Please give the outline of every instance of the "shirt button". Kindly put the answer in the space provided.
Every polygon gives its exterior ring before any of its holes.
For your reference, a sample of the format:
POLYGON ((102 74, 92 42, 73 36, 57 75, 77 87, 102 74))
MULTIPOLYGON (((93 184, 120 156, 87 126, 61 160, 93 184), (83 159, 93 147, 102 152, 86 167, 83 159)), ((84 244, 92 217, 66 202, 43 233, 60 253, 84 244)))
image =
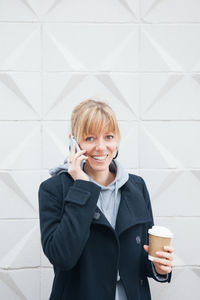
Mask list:
POLYGON ((97 220, 100 218, 100 213, 99 212, 95 212, 93 217, 96 221, 97 220))
POLYGON ((141 243, 141 239, 140 236, 137 236, 136 239, 136 243, 139 244, 141 243))

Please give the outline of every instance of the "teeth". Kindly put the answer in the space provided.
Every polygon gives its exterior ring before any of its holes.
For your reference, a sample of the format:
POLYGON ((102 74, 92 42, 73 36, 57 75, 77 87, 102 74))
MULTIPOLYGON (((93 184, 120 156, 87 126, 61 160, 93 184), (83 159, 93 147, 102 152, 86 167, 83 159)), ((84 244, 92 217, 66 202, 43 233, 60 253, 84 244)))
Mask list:
POLYGON ((105 160, 107 156, 94 156, 92 157, 96 160, 105 160))

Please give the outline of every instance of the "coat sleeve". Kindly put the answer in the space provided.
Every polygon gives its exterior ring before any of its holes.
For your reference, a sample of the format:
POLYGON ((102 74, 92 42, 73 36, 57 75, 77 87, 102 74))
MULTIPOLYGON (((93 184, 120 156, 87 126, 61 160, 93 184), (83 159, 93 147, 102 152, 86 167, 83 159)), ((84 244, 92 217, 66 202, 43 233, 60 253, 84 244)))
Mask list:
POLYGON ((64 270, 69 270, 75 266, 84 248, 90 233, 90 227, 96 206, 100 191, 100 188, 94 183, 82 180, 76 180, 69 189, 67 195, 63 197, 61 186, 53 184, 47 180, 40 185, 39 192, 39 203, 40 223, 42 247, 45 254, 54 266, 64 270), (63 210, 62 212, 62 207, 64 204, 63 210))
MULTIPOLYGON (((152 278, 159 282, 170 282, 171 280, 172 271, 169 274, 165 275, 158 274, 155 269, 153 264, 152 263, 148 258, 148 254, 144 251, 143 252, 143 267, 147 276, 152 278)), ((148 222, 146 227, 145 238, 145 244, 149 245, 148 238, 148 229, 152 227, 154 224, 152 209, 150 200, 149 193, 147 189, 146 185, 143 179, 141 178, 142 179, 143 187, 143 193, 148 210, 151 217, 151 222, 148 222)))

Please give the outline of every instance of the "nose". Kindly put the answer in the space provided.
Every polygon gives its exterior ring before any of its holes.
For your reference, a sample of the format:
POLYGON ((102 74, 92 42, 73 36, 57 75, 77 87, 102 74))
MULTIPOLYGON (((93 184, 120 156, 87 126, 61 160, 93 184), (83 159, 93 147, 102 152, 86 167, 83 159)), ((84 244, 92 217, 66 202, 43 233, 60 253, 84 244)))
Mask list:
POLYGON ((96 150, 101 150, 101 151, 105 149, 106 149, 106 144, 103 138, 99 138, 97 141, 96 146, 96 150))

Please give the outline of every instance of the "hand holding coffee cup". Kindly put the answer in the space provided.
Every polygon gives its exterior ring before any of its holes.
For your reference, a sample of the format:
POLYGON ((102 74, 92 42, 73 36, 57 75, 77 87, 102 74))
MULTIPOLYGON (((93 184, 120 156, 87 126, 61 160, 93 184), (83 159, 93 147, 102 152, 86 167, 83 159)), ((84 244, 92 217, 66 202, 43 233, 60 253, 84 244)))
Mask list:
POLYGON ((153 263, 155 267, 157 273, 162 274, 162 275, 171 272, 171 269, 173 257, 172 258, 173 249, 170 245, 171 240, 173 236, 173 234, 168 228, 160 226, 153 226, 152 228, 148 230, 149 236, 149 246, 145 245, 144 246, 145 251, 148 252, 148 257, 153 263))
POLYGON ((170 243, 173 236, 173 234, 168 228, 160 226, 153 226, 152 228, 148 230, 149 236, 149 247, 148 256, 149 260, 153 261, 154 258, 157 257, 156 251, 162 251, 164 250, 164 246, 170 246, 170 243))

